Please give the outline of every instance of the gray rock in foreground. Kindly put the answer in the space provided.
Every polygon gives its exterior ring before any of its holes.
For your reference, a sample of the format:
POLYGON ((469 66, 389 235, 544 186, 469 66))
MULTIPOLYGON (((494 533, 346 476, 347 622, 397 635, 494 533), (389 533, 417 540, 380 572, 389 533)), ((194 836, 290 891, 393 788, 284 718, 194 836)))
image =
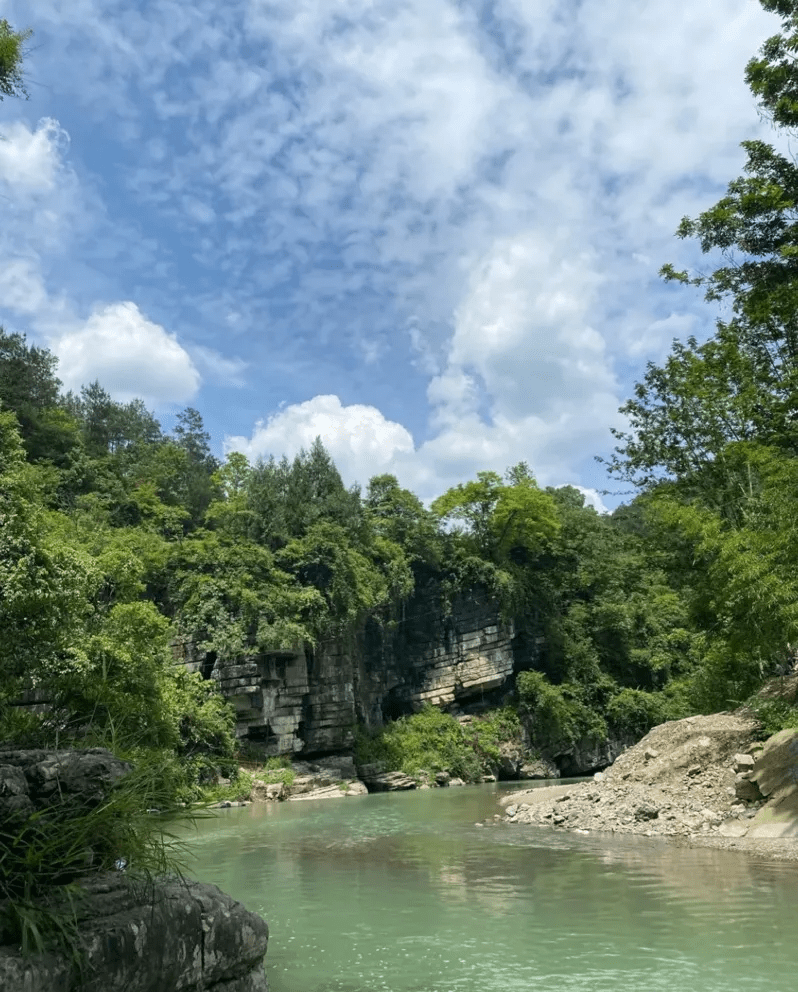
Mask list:
MULTIPOLYGON (((262 962, 269 942, 267 923, 212 885, 165 878, 148 884, 113 872, 80 878, 74 906, 85 964, 82 975, 71 973, 67 960, 55 954, 23 959, 15 946, 0 946, 0 992, 269 992, 262 962)), ((0 826, 20 830, 35 813, 63 823, 106 800, 115 784, 133 767, 102 748, 78 750, 0 750, 0 826)), ((93 861, 89 849, 85 863, 93 861)))
POLYGON ((149 887, 114 874, 90 880, 85 885, 86 899, 79 904, 80 927, 87 965, 82 977, 70 976, 69 965, 56 955, 38 955, 24 961, 15 948, 0 947, 0 992, 184 992, 269 992, 263 962, 269 940, 266 922, 212 885, 178 880, 160 880, 149 887))

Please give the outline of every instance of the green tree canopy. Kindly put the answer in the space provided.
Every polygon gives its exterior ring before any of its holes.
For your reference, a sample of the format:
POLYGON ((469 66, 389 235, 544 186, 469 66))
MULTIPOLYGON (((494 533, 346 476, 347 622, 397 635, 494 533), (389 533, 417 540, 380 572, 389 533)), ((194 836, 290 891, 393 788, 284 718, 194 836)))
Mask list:
POLYGON ((23 48, 24 44, 32 34, 32 30, 15 31, 6 19, 0 19, 0 101, 6 96, 21 97, 27 97, 22 70, 24 52, 23 48))

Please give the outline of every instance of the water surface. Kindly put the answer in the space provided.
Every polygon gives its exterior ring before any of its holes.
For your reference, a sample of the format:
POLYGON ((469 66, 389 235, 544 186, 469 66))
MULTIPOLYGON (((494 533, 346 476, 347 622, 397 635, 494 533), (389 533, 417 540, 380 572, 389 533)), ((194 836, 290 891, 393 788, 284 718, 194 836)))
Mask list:
POLYGON ((200 822, 191 842, 195 877, 214 883, 268 919, 271 934, 266 966, 272 992, 653 992, 794 992, 798 987, 798 865, 761 864, 740 853, 675 847, 660 839, 570 835, 530 825, 474 826, 497 811, 497 794, 508 787, 488 785, 315 801, 258 805, 222 811, 213 819, 200 822))

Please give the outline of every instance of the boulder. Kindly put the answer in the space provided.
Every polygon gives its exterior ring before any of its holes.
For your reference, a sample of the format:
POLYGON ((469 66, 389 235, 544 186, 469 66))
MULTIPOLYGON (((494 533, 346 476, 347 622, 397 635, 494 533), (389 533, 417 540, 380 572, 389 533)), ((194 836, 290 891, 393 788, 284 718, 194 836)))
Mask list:
POLYGON ((608 767, 627 749, 627 741, 610 739, 598 740, 589 737, 585 737, 559 750, 553 750, 549 756, 556 764, 564 777, 585 776, 608 767))
POLYGON ((435 778, 436 785, 440 787, 448 787, 451 777, 448 771, 443 770, 436 773, 435 778))
MULTIPOLYGON (((366 780, 366 784, 370 792, 400 791, 412 789, 416 788, 417 784, 414 778, 400 771, 394 771, 376 775, 366 780)), ((453 779, 450 784, 455 784, 453 779)))
POLYGON ((280 801, 285 799, 287 795, 286 787, 283 782, 273 783, 267 783, 261 780, 255 780, 252 787, 251 798, 256 801, 280 801))
POLYGON ((522 779, 534 780, 559 778, 560 774, 558 769, 554 763, 543 758, 526 761, 522 764, 519 770, 519 777, 522 779))
POLYGON ((754 769, 755 760, 752 754, 743 754, 739 753, 734 755, 734 769, 736 773, 745 773, 752 772, 754 769))
POLYGON ((314 763, 314 769, 327 774, 337 780, 345 780, 358 778, 354 758, 350 755, 343 755, 335 755, 330 757, 317 759, 314 763))
POLYGON ((374 762, 357 766, 357 777, 368 783, 386 771, 385 765, 381 762, 374 762))
POLYGON ((505 742, 500 745, 499 752, 499 756, 496 768, 499 780, 514 780, 518 779, 520 770, 524 762, 524 756, 520 749, 515 745, 505 742))
POLYGON ((748 773, 738 773, 735 778, 734 788, 736 797, 746 802, 756 802, 762 799, 763 797, 757 783, 751 779, 748 773))
POLYGON ((756 782, 763 796, 768 796, 786 790, 793 791, 798 785, 798 730, 786 729, 770 737, 756 759, 751 779, 756 782))
POLYGON ((788 729, 780 732, 769 739, 756 759, 755 768, 750 777, 762 793, 769 798, 767 804, 761 808, 751 822, 748 836, 760 838, 798 837, 798 731, 788 729))
POLYGON ((84 898, 77 901, 80 941, 86 957, 86 969, 76 985, 70 976, 69 964, 58 954, 38 955, 24 960, 16 948, 0 946, 0 989, 33 992, 62 992, 79 987, 82 992, 162 992, 167 989, 179 989, 183 992, 269 992, 262 962, 268 945, 268 926, 264 921, 212 885, 178 880, 164 880, 145 885, 116 874, 84 882, 84 898))
POLYGON ((301 801, 321 799, 339 799, 344 797, 347 793, 337 784, 322 786, 301 794, 289 796, 289 801, 301 801))
MULTIPOLYGON (((0 750, 0 803, 13 797, 27 796, 34 807, 40 809, 56 803, 61 804, 66 800, 74 799, 84 806, 94 807, 100 805, 107 797, 112 786, 133 768, 131 764, 118 758, 105 748, 48 751, 39 749, 23 750, 0 750)), ((20 807, 26 804, 17 799, 15 805, 20 807)))
POLYGON ((745 836, 748 832, 749 827, 738 819, 730 819, 719 825, 718 832, 721 836, 731 838, 739 838, 745 836))
POLYGON ((8 821, 15 817, 26 816, 34 812, 35 808, 29 794, 29 785, 26 777, 21 768, 6 764, 0 764, 0 822, 8 821))

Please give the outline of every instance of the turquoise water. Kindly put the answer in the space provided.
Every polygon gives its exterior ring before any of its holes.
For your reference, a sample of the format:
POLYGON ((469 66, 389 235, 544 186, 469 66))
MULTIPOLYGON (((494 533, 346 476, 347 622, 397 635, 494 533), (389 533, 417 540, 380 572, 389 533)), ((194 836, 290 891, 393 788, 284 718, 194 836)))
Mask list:
POLYGON ((191 838, 194 875, 216 884, 268 919, 271 933, 267 966, 272 992, 604 992, 796 992, 798 988, 798 865, 761 864, 739 853, 673 847, 658 839, 571 835, 523 825, 474 826, 499 810, 496 799, 507 787, 488 785, 308 802, 265 804, 223 811, 199 825, 191 838))

